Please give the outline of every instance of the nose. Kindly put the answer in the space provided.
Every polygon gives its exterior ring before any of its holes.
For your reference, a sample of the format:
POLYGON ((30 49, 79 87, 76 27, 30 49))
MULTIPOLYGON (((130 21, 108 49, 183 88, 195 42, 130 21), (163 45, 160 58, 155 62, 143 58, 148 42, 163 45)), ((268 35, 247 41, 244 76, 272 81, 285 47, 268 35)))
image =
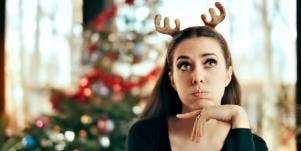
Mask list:
POLYGON ((203 83, 204 83, 205 78, 205 74, 203 70, 203 69, 200 68, 202 67, 196 67, 194 71, 193 69, 192 77, 191 81, 192 85, 197 85, 203 83))

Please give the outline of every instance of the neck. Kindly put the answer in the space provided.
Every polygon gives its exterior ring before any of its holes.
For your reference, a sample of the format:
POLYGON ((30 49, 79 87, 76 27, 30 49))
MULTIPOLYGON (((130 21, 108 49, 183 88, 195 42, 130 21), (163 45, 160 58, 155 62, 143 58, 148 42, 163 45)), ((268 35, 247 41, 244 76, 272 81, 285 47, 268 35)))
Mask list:
MULTIPOLYGON (((182 137, 189 138, 191 134, 195 120, 195 118, 183 119, 179 119, 175 117, 171 117, 169 120, 169 127, 170 131, 177 132, 178 135, 182 135, 182 137)), ((203 132, 204 132, 203 136, 207 135, 206 134, 206 132, 210 133, 210 131, 215 129, 218 125, 218 121, 211 119, 204 124, 203 132)))

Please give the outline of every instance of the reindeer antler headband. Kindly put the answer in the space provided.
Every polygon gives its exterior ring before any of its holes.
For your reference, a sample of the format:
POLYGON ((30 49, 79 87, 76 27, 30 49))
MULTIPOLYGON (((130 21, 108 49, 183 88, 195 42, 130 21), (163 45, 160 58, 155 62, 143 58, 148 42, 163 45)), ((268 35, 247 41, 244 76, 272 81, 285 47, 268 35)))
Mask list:
MULTIPOLYGON (((210 22, 207 19, 206 15, 204 14, 201 15, 201 17, 206 27, 207 26, 213 28, 215 28, 218 24, 224 20, 226 14, 225 10, 223 6, 220 2, 216 2, 215 5, 219 10, 220 11, 220 15, 216 15, 215 11, 213 8, 209 8, 209 12, 211 17, 212 18, 210 22)), ((155 18, 155 27, 158 32, 169 35, 174 36, 178 33, 180 32, 180 20, 178 19, 175 20, 175 25, 177 26, 173 29, 171 29, 169 22, 169 18, 167 17, 164 18, 164 25, 165 26, 161 27, 160 22, 162 17, 160 16, 162 15, 156 15, 155 18)))

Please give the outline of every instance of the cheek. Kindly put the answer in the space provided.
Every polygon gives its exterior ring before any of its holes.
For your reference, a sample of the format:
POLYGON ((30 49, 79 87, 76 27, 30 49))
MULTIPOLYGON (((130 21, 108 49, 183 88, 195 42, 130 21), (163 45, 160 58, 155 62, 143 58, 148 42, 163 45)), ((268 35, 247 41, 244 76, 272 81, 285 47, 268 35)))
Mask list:
POLYGON ((185 86, 187 82, 186 83, 187 79, 187 76, 184 76, 180 73, 176 73, 173 75, 174 83, 174 84, 177 89, 177 90, 182 89, 184 88, 182 87, 186 87, 185 86))
POLYGON ((223 75, 219 76, 215 75, 217 76, 214 76, 212 74, 211 78, 210 82, 211 80, 211 85, 215 86, 213 87, 221 88, 225 88, 226 84, 226 80, 227 81, 225 76, 223 75))
POLYGON ((227 82, 227 72, 225 68, 226 67, 219 66, 219 67, 214 70, 212 70, 209 74, 208 72, 209 77, 207 78, 211 79, 209 80, 215 83, 214 85, 218 86, 222 86, 225 87, 227 82))
POLYGON ((220 87, 216 87, 216 91, 215 92, 217 97, 220 99, 223 97, 225 89, 225 87, 221 85, 220 87))
POLYGON ((210 85, 212 90, 214 93, 215 97, 219 100, 223 97, 226 84, 226 75, 224 74, 215 74, 215 76, 211 76, 210 84, 208 85, 210 85))
POLYGON ((182 100, 185 95, 187 90, 188 90, 189 84, 189 76, 187 75, 182 74, 184 73, 174 72, 173 74, 174 84, 174 88, 177 92, 180 98, 181 98, 182 100))

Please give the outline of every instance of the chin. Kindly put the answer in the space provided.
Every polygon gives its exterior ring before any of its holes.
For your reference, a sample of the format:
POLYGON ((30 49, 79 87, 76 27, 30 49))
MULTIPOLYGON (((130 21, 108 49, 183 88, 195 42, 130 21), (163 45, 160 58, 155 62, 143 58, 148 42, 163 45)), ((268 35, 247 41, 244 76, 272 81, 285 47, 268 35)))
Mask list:
POLYGON ((200 100, 195 100, 193 104, 191 105, 193 109, 200 109, 207 106, 213 106, 218 105, 217 102, 211 101, 213 100, 203 99, 198 99, 200 100))

